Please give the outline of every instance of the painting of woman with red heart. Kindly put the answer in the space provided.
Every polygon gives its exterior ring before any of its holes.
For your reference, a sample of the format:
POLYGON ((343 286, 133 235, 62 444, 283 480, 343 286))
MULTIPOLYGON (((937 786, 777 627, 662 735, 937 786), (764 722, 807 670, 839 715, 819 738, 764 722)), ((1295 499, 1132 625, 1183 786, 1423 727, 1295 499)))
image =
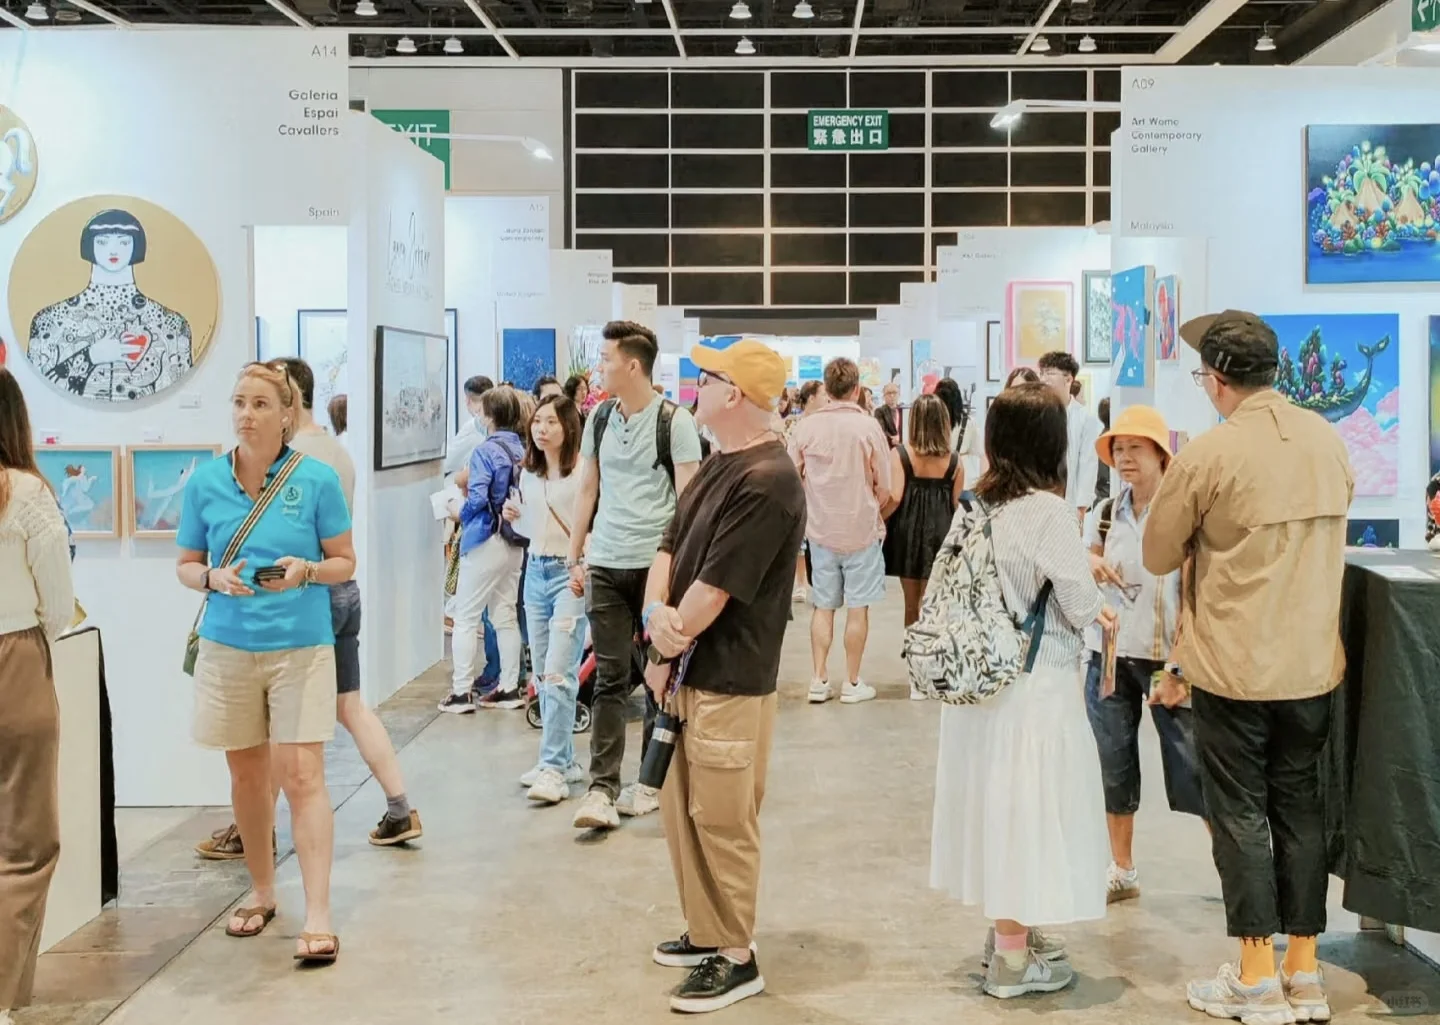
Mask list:
POLYGON ((27 354, 31 363, 52 383, 78 397, 103 402, 125 402, 152 395, 174 385, 192 369, 195 359, 191 326, 186 317, 144 293, 135 281, 135 268, 146 261, 148 245, 147 231, 139 218, 125 209, 108 208, 91 215, 79 235, 79 256, 90 265, 89 281, 83 291, 40 309, 29 325, 27 354))

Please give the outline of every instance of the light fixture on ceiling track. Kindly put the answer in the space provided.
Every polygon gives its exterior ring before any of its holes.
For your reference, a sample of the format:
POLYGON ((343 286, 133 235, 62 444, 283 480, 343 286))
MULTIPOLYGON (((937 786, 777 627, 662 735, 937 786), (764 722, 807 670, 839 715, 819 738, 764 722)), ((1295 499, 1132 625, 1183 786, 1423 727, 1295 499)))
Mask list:
POLYGON ((749 20, 751 17, 751 12, 745 0, 736 0, 730 12, 730 18, 734 20, 749 20))
POLYGON ((373 0, 358 0, 355 7, 355 15, 362 17, 377 17, 378 11, 373 0))
POLYGON ((1045 36, 1039 35, 1034 40, 1029 48, 1031 52, 1040 53, 1048 53, 1052 47, 1045 36))
POLYGON ((544 161, 553 161, 553 156, 545 145, 533 137, 525 136, 521 138, 521 143, 530 154, 536 159, 544 161))
POLYGON ((444 53, 454 55, 463 54, 464 50, 463 44, 459 38, 455 36, 451 36, 445 40, 443 49, 444 53))
POLYGON ((746 37, 741 37, 736 46, 735 53, 743 56, 754 55, 756 52, 755 44, 746 37))
POLYGON ((1257 52, 1271 52, 1276 49, 1276 45, 1273 39, 1268 32, 1268 27, 1262 31, 1262 35, 1258 38, 1254 47, 1257 52))
POLYGON ((794 18, 802 20, 814 19, 814 12, 808 0, 800 0, 794 7, 792 14, 794 18))
POLYGON ((35 21, 44 21, 49 20, 49 13, 45 5, 35 0, 35 2, 30 3, 26 11, 25 16, 28 20, 35 21))
POLYGON ((1094 38, 1087 34, 1082 37, 1078 44, 1077 49, 1079 53, 1093 53, 1097 51, 1097 44, 1094 38))
POLYGON ((417 47, 413 39, 408 36, 402 36, 396 44, 396 53, 404 55, 412 55, 417 53, 417 47))

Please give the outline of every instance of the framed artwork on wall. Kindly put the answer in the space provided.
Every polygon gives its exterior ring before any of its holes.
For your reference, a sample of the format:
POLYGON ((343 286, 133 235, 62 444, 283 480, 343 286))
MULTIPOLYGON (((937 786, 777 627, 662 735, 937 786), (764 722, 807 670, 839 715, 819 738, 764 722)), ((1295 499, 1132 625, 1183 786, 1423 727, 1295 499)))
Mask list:
POLYGON ((447 380, 448 397, 447 406, 447 414, 449 418, 448 433, 452 438, 458 430, 461 415, 460 410, 461 403, 460 398, 462 392, 458 369, 458 309, 448 308, 445 311, 445 326, 448 343, 449 372, 447 380))
POLYGON ((70 529, 77 539, 106 539, 119 537, 121 532, 120 502, 122 477, 119 446, 52 445, 36 447, 35 455, 39 469, 53 489, 70 529))
POLYGON ((316 422, 333 433, 333 427, 328 414, 329 401, 337 394, 348 394, 348 311, 341 309, 302 309, 297 311, 296 337, 299 357, 308 363, 314 375, 315 387, 313 410, 316 422))
POLYGON ((519 390, 530 391, 541 377, 556 374, 556 331, 552 328, 505 328, 502 333, 502 379, 519 390))
POLYGON ((1111 296, 1111 274, 1107 271, 1084 271, 1082 277, 1082 289, 1084 306, 1083 319, 1083 331, 1084 339, 1082 361, 1087 364, 1109 364, 1111 360, 1111 331, 1112 319, 1111 296))
POLYGON ((1173 274, 1155 278, 1154 297, 1152 305, 1155 324, 1154 336, 1157 361, 1177 361, 1179 357, 1179 342, 1178 327, 1180 323, 1179 305, 1180 301, 1178 277, 1173 274))
POLYGON ((222 447, 218 445, 148 444, 128 446, 126 454, 128 466, 126 496, 127 515, 132 535, 138 538, 175 538, 183 511, 183 497, 186 484, 196 468, 220 455, 222 447))
POLYGON ((1431 315, 1428 322, 1429 334, 1429 472, 1432 478, 1440 473, 1440 316, 1431 315))
POLYGON ((1357 548, 1385 548, 1398 549, 1400 545, 1400 524, 1398 519, 1348 519, 1347 523, 1346 546, 1357 548))
POLYGON ((380 471, 443 458, 447 443, 446 380, 450 373, 448 337, 380 325, 377 329, 376 356, 374 469, 380 471))
POLYGON ((1073 284, 1068 281, 1013 281, 1008 285, 1005 323, 1007 350, 1007 372, 1019 366, 1034 366, 1044 354, 1054 351, 1073 352, 1073 284))
POLYGON ((1002 321, 992 320, 985 323, 985 336, 986 382, 997 383, 1002 381, 1005 373, 1004 364, 1004 340, 1002 321))
POLYGON ((1112 302, 1112 325, 1113 385, 1120 387, 1144 388, 1150 383, 1153 371, 1154 349, 1154 324, 1151 306, 1154 289, 1154 269, 1147 264, 1112 274, 1111 282, 1112 302))

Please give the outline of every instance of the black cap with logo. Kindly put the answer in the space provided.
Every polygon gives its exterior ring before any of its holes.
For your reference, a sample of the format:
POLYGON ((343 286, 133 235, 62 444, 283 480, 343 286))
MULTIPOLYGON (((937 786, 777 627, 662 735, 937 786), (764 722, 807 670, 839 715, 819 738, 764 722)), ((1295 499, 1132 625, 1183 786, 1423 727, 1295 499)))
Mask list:
POLYGON ((1199 352, 1203 363, 1221 374, 1241 376, 1270 372, 1278 367, 1279 342, 1272 328, 1256 315, 1245 311, 1227 310, 1221 313, 1203 316, 1187 321, 1178 328, 1183 341, 1199 352))

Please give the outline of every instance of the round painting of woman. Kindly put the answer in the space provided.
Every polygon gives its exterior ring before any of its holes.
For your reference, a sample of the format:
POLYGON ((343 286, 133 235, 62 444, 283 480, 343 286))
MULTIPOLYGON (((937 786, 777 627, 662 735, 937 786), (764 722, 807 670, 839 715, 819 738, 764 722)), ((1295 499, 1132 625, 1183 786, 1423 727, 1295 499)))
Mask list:
POLYGON ((200 239, 178 218, 154 204, 133 197, 98 196, 72 202, 45 217, 22 243, 11 272, 9 301, 12 323, 30 364, 53 385, 77 397, 99 402, 127 402, 164 392, 184 378, 201 359, 213 336, 219 314, 219 288, 214 264, 200 239))

